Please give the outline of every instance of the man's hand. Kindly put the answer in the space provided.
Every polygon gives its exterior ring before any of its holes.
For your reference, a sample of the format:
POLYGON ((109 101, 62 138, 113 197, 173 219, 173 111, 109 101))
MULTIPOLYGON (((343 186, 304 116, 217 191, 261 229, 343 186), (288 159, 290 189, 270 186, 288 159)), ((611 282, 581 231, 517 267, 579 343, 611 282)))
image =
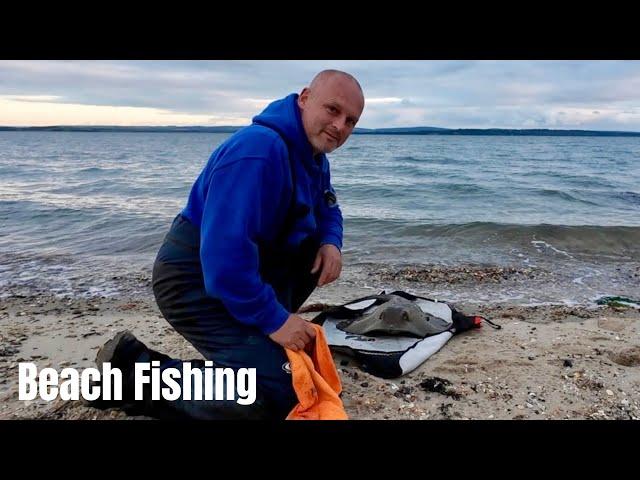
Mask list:
POLYGON ((294 314, 290 314, 285 323, 277 330, 269 335, 271 339, 283 347, 288 348, 294 351, 303 350, 305 346, 315 338, 316 332, 312 325, 299 315, 294 314))
POLYGON ((312 274, 316 274, 321 267, 322 269, 317 285, 320 287, 336 280, 340 276, 342 265, 341 253, 337 247, 331 244, 325 244, 320 247, 317 253, 311 273, 312 274))

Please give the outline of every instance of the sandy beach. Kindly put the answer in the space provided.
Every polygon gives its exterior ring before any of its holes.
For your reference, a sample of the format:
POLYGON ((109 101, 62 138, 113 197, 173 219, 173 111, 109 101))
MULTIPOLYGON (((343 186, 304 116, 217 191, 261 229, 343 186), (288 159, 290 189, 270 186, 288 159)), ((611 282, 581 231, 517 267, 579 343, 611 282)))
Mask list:
MULTIPOLYGON (((381 325, 335 323, 338 334, 370 351, 362 366, 337 348, 344 347, 325 324, 343 389, 341 397, 350 420, 561 420, 640 420, 640 87, 640 62, 625 60, 381 60, 213 60, 209 61, 27 60, 0 60, 0 239, 0 419, 148 419, 119 411, 90 408, 85 397, 104 393, 103 372, 89 371, 101 346, 126 329, 152 349, 185 361, 203 358, 160 314, 151 287, 155 261, 197 272, 199 257, 207 290, 223 299, 239 320, 261 326, 286 313, 275 305, 267 285, 270 281, 287 307, 279 282, 303 281, 307 272, 287 268, 309 243, 332 244, 341 251, 342 277, 312 294, 300 312, 308 321, 327 309, 371 295, 401 291, 447 304, 470 317, 485 316, 485 325, 450 337, 447 333, 419 344, 381 347, 363 334, 381 325), (365 372, 376 364, 406 375, 384 380, 365 372), (404 349, 406 355, 375 356, 379 348, 404 349)), ((228 375, 228 390, 212 393, 211 371, 225 363, 227 352, 218 352, 219 365, 205 365, 204 396, 250 404, 259 398, 254 380, 270 376, 260 348, 279 347, 249 334, 238 342, 231 330, 212 324, 208 332, 219 344, 242 345, 261 363, 228 375)), ((148 376, 138 368, 137 385, 155 397, 186 397, 184 368, 168 370, 152 364, 148 376)), ((175 317, 191 315, 180 303, 199 301, 190 296, 187 271, 164 275, 155 269, 175 305, 175 317)), ((454 447, 456 457, 466 448, 497 457, 502 450, 481 441, 454 447)), ((336 252, 316 257, 314 266, 334 278, 336 252)), ((396 307, 377 320, 390 324, 416 320, 396 307)), ((432 321, 412 326, 416 337, 447 327, 432 321)), ((272 368, 281 375, 288 370, 283 357, 272 368)), ((182 327, 197 329, 186 317, 182 327)))
MULTIPOLYGON (((350 419, 640 419, 640 311, 632 307, 545 305, 521 305, 506 302, 484 306, 473 303, 456 303, 456 307, 466 313, 484 315, 504 327, 499 331, 486 326, 456 336, 419 368, 401 378, 385 380, 363 372, 353 360, 340 354, 334 355, 343 383, 343 401, 350 419)), ((9 293, 0 303, 0 419, 132 419, 119 410, 103 411, 85 407, 79 401, 18 401, 18 362, 33 361, 39 368, 72 366, 80 369, 91 366, 99 346, 119 330, 128 329, 154 349, 185 359, 200 358, 199 354, 162 319, 151 295, 81 298, 56 297, 50 294, 24 295, 9 293)), ((389 277, 396 288, 426 296, 443 282, 443 276, 435 270, 421 276, 407 271, 387 272, 370 279, 366 287, 351 280, 349 270, 334 284, 316 290, 307 303, 339 304, 389 285, 389 277)), ((476 288, 484 283, 498 284, 508 281, 503 271, 489 270, 466 275, 445 275, 448 281, 476 288)), ((308 319, 317 313, 306 313, 308 319)))

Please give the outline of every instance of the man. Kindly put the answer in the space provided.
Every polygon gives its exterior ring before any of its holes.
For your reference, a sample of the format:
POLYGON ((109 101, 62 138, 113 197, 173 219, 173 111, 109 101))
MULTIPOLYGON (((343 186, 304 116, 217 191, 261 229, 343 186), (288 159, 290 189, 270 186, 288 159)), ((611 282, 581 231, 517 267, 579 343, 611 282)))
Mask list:
MULTIPOLYGON (((238 131, 215 150, 191 189, 187 205, 174 221, 157 256, 153 271, 153 289, 160 310, 169 323, 208 360, 212 360, 216 367, 257 368, 257 400, 249 407, 230 401, 155 401, 131 402, 131 387, 125 383, 125 410, 159 417, 182 418, 244 418, 285 417, 297 402, 284 348, 299 351, 314 338, 315 332, 309 323, 295 313, 315 288, 333 282, 341 273, 342 217, 330 179, 329 165, 326 155, 342 145, 351 134, 364 109, 364 96, 357 80, 345 72, 327 70, 319 73, 302 92, 271 103, 249 126, 238 131)), ((150 350, 128 332, 121 332, 103 347, 95 360, 101 366, 104 361, 122 369, 124 378, 130 378, 134 362, 159 360, 160 368, 175 367, 182 362, 150 350)), ((204 360, 193 360, 190 364, 204 366, 204 360)))

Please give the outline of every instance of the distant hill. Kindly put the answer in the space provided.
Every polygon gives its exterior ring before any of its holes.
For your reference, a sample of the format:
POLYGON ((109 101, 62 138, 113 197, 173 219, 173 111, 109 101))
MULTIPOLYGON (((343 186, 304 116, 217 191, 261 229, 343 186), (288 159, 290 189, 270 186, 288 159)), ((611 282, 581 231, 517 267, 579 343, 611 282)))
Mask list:
POLYGON ((631 136, 636 137, 640 136, 640 132, 601 131, 579 130, 530 129, 455 129, 432 127, 411 127, 407 128, 360 129, 354 129, 354 134, 393 135, 470 135, 493 136, 631 136))
MULTIPOLYGON (((362 128, 356 128, 353 134, 360 135, 468 135, 491 136, 581 136, 640 137, 640 132, 608 131, 576 130, 532 129, 456 129, 422 126, 423 127, 389 128, 370 129, 362 128)), ((0 131, 59 131, 82 132, 193 132, 216 133, 233 133, 243 127, 237 126, 109 126, 56 126, 34 127, 6 127, 0 126, 0 131)))
POLYGON ((233 126, 221 126, 217 127, 201 126, 54 126, 32 127, 6 127, 0 126, 0 131, 60 131, 83 132, 195 132, 218 133, 233 133, 243 127, 233 126))
POLYGON ((354 134, 415 134, 419 135, 424 134, 436 134, 446 132, 451 129, 435 127, 422 126, 424 127, 407 127, 387 128, 371 129, 357 128, 354 130, 354 134))
POLYGON ((445 131, 430 133, 425 132, 421 134, 457 135, 473 135, 496 136, 623 136, 640 137, 640 132, 608 131, 578 130, 531 129, 446 129, 445 131))

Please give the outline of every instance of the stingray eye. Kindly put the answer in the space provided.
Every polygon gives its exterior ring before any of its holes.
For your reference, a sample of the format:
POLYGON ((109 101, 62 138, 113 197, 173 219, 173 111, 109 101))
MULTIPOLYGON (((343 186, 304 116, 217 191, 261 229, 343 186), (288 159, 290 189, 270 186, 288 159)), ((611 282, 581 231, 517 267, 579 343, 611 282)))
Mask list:
POLYGON ((408 315, 405 311, 404 313, 403 311, 402 318, 404 321, 408 321, 409 319, 408 315))

